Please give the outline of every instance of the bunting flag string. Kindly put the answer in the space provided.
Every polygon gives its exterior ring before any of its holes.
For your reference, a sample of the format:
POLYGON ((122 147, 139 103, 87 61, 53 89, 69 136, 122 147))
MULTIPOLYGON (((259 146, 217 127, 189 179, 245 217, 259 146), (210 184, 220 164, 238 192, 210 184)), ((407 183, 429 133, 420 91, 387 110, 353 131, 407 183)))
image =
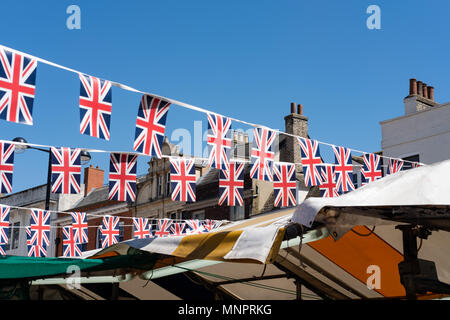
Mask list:
MULTIPOLYGON (((105 85, 108 89, 103 88, 102 93, 110 92, 108 84, 121 88, 121 89, 141 94, 145 96, 149 96, 166 102, 167 103, 172 104, 209 115, 213 115, 229 119, 229 120, 237 122, 256 128, 267 128, 264 126, 260 125, 234 118, 225 116, 193 105, 155 94, 136 89, 121 83, 109 80, 102 80, 110 83, 105 85)), ((87 75, 87 74, 74 69, 57 64, 52 62, 26 53, 1 45, 0 46, 0 52, 8 52, 9 56, 18 55, 24 59, 27 59, 33 62, 33 66, 39 62, 64 70, 77 74, 80 78, 84 75, 88 77, 93 77, 87 75)), ((109 140, 109 117, 107 121, 105 120, 110 112, 106 111, 107 115, 102 118, 104 118, 103 125, 104 134, 107 133, 104 138, 108 135, 109 140)), ((298 139, 303 137, 273 129, 270 129, 271 132, 282 135, 290 136, 298 139)), ((333 147, 338 147, 336 145, 316 140, 317 143, 327 145, 333 147)), ((10 87, 7 85, 3 85, 3 82, 0 82, 0 90, 6 90, 10 87)), ((368 152, 347 148, 349 150, 357 153, 364 154, 368 152)), ((3 69, 7 64, 3 60, 10 61, 11 59, 2 58, 3 69)), ((383 158, 399 160, 401 159, 384 156, 380 156, 383 158)), ((0 103, 0 119, 2 115, 2 103, 0 103)), ((31 71, 31 67, 25 69, 27 72, 31 71)), ((417 162, 404 160, 406 162, 411 163, 415 163, 417 162)), ((34 76, 30 77, 35 81, 35 71, 34 76)), ((34 82, 33 84, 33 98, 34 96, 34 82)), ((11 69, 11 62, 9 62, 9 66, 11 69)), ((419 165, 423 165, 421 162, 419 165)))

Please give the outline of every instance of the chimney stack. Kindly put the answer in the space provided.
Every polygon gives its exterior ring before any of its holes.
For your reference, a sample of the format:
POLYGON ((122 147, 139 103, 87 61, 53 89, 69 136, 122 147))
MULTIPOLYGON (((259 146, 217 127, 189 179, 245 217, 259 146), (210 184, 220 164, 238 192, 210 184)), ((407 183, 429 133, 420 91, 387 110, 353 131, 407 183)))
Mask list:
POLYGON ((407 115, 415 113, 419 111, 426 110, 432 107, 439 105, 438 103, 434 101, 434 87, 428 85, 422 81, 418 81, 414 78, 409 78, 409 95, 404 99, 405 107, 405 114, 407 115))
POLYGON ((94 168, 91 164, 90 167, 85 168, 84 174, 85 192, 85 196, 93 189, 104 187, 103 186, 104 171, 97 166, 97 168, 94 168))

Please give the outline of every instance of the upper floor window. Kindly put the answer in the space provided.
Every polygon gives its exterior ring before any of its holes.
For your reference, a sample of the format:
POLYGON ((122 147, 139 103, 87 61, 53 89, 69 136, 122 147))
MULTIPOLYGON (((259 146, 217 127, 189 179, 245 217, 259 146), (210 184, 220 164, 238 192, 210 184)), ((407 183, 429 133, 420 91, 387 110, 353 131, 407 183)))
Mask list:
POLYGON ((165 196, 170 196, 171 191, 170 178, 170 173, 169 171, 166 175, 166 192, 165 196))

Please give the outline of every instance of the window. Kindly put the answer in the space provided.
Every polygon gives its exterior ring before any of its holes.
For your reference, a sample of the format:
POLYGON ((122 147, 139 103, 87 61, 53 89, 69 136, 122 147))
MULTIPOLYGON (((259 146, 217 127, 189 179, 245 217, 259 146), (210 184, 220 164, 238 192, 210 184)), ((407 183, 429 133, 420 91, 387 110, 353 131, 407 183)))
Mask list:
POLYGON ((161 197, 163 194, 163 187, 162 183, 163 185, 162 178, 163 178, 162 175, 159 175, 157 179, 157 191, 158 189, 157 193, 158 197, 161 197))
POLYGON ((193 212, 192 217, 192 219, 204 220, 205 218, 205 212, 206 211, 203 210, 199 211, 193 212))
POLYGON ((10 221, 9 227, 10 225, 9 240, 7 245, 6 243, 6 247, 5 250, 12 250, 17 249, 19 245, 20 225, 20 221, 18 222, 16 222, 13 224, 12 225, 10 221))
POLYGON ((102 237, 101 228, 100 225, 97 229, 97 247, 95 248, 102 248, 102 237))
POLYGON ((166 192, 165 196, 169 196, 171 192, 170 177, 170 173, 169 171, 166 175, 166 192))
POLYGON ((124 222, 119 222, 119 242, 125 241, 124 240, 124 222))

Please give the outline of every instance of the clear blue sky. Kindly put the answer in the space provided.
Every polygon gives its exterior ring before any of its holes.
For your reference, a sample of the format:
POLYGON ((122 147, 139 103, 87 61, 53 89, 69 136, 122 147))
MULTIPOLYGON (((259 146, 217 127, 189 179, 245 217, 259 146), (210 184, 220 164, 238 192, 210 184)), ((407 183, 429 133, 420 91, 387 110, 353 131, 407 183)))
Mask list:
MULTIPOLYGON (((408 93, 409 78, 414 77, 435 87, 435 97, 438 102, 450 101, 450 85, 450 23, 448 16, 450 5, 447 1, 226 1, 9 1, 2 4, 0 44, 14 48, 95 76, 124 83, 136 88, 166 96, 237 118, 284 130, 284 117, 289 111, 290 101, 304 104, 304 114, 309 117, 309 134, 315 139, 366 151, 378 151, 381 147, 381 133, 379 121, 403 115, 403 99, 408 93), (66 26, 66 9, 71 3, 81 7, 81 30, 68 30, 66 26), (371 3, 381 7, 381 30, 369 30, 366 26, 366 9, 371 3)), ((0 140, 23 136, 30 142, 49 145, 96 148, 114 151, 132 151, 139 95, 113 87, 111 141, 104 141, 79 134, 79 83, 77 75, 39 63, 37 74, 36 96, 33 113, 34 127, 0 121, 0 140)), ((14 192, 46 182, 47 154, 31 150, 15 157, 14 192)), ((205 115, 173 106, 169 112, 167 122, 168 136, 174 129, 184 128, 192 132, 194 120, 202 120, 206 126, 205 115)), ((91 164, 100 166, 108 173, 109 163, 108 155, 94 154, 91 164)), ((149 158, 139 157, 139 174, 145 173, 149 158)))

